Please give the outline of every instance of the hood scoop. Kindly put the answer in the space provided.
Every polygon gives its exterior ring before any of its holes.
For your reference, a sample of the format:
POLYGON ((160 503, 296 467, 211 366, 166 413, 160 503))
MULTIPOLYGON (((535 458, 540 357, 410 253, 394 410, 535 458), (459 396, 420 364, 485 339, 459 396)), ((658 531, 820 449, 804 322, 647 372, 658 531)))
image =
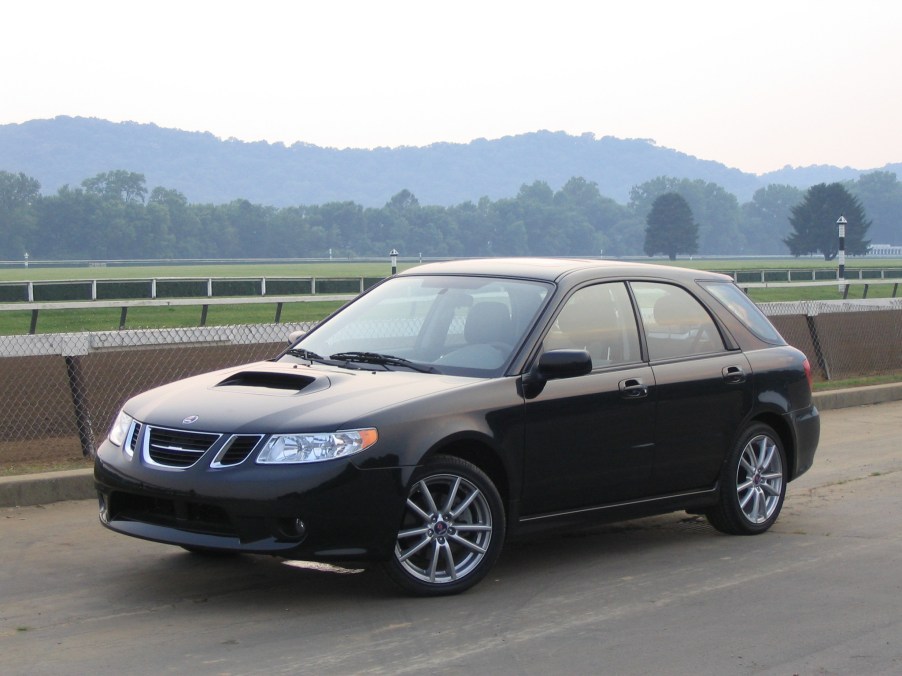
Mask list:
POLYGON ((324 377, 312 377, 300 374, 265 371, 244 371, 232 375, 214 386, 214 390, 246 394, 252 394, 276 396, 290 396, 309 393, 327 389, 330 385, 329 379, 324 377))

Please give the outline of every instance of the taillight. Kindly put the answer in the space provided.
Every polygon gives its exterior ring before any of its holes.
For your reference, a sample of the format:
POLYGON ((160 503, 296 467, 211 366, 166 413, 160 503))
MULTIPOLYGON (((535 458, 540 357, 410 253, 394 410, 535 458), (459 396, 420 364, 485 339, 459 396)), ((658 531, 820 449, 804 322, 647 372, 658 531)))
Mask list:
POLYGON ((809 360, 806 358, 803 363, 805 374, 809 385, 809 389, 813 389, 813 381, 812 372, 809 360))

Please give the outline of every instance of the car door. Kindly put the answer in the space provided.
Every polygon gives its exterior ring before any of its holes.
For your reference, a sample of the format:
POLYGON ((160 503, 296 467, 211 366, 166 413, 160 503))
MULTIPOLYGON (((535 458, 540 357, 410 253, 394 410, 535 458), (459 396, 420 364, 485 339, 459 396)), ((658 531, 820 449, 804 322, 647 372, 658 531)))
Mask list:
POLYGON ((642 495, 651 473, 654 454, 655 384, 652 369, 642 361, 637 322, 625 283, 605 283, 583 287, 570 296, 545 336, 543 347, 545 352, 557 349, 586 349, 592 357, 592 372, 582 376, 548 381, 537 396, 527 399, 525 406, 524 474, 521 513, 531 515, 583 508, 623 500, 642 495))
POLYGON ((736 431, 752 407, 753 387, 751 366, 742 351, 728 349, 720 329, 707 309, 688 291, 676 285, 656 282, 631 282, 631 288, 636 298, 645 334, 650 365, 653 372, 657 393, 654 472, 650 488, 658 494, 710 487, 717 479, 725 455, 731 447, 736 431))

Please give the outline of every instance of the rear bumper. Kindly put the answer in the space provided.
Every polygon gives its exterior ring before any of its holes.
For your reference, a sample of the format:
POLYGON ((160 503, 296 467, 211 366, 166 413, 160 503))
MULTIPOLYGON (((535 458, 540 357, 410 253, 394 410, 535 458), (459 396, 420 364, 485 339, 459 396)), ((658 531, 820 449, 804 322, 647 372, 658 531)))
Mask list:
POLYGON ((789 480, 797 478, 811 468, 819 441, 820 433, 820 419, 818 409, 812 404, 811 406, 791 413, 790 420, 795 438, 795 461, 793 465, 793 472, 789 480))

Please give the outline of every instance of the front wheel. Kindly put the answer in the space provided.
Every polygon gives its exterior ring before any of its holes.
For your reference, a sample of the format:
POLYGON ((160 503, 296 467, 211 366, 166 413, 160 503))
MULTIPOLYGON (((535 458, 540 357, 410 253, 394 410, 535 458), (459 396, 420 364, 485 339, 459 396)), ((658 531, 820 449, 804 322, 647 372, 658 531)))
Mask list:
POLYGON ((786 488, 786 459, 780 438, 772 428, 762 423, 755 423, 749 427, 739 439, 722 471, 718 504, 705 514, 709 521, 716 529, 726 533, 747 535, 763 533, 776 521, 783 504, 786 488))
POLYGON ((393 554, 386 567, 393 580, 409 592, 421 596, 434 596, 458 593, 470 588, 483 578, 499 556, 505 534, 504 508, 498 491, 487 475, 474 465, 459 458, 438 456, 417 473, 410 487, 393 554))

